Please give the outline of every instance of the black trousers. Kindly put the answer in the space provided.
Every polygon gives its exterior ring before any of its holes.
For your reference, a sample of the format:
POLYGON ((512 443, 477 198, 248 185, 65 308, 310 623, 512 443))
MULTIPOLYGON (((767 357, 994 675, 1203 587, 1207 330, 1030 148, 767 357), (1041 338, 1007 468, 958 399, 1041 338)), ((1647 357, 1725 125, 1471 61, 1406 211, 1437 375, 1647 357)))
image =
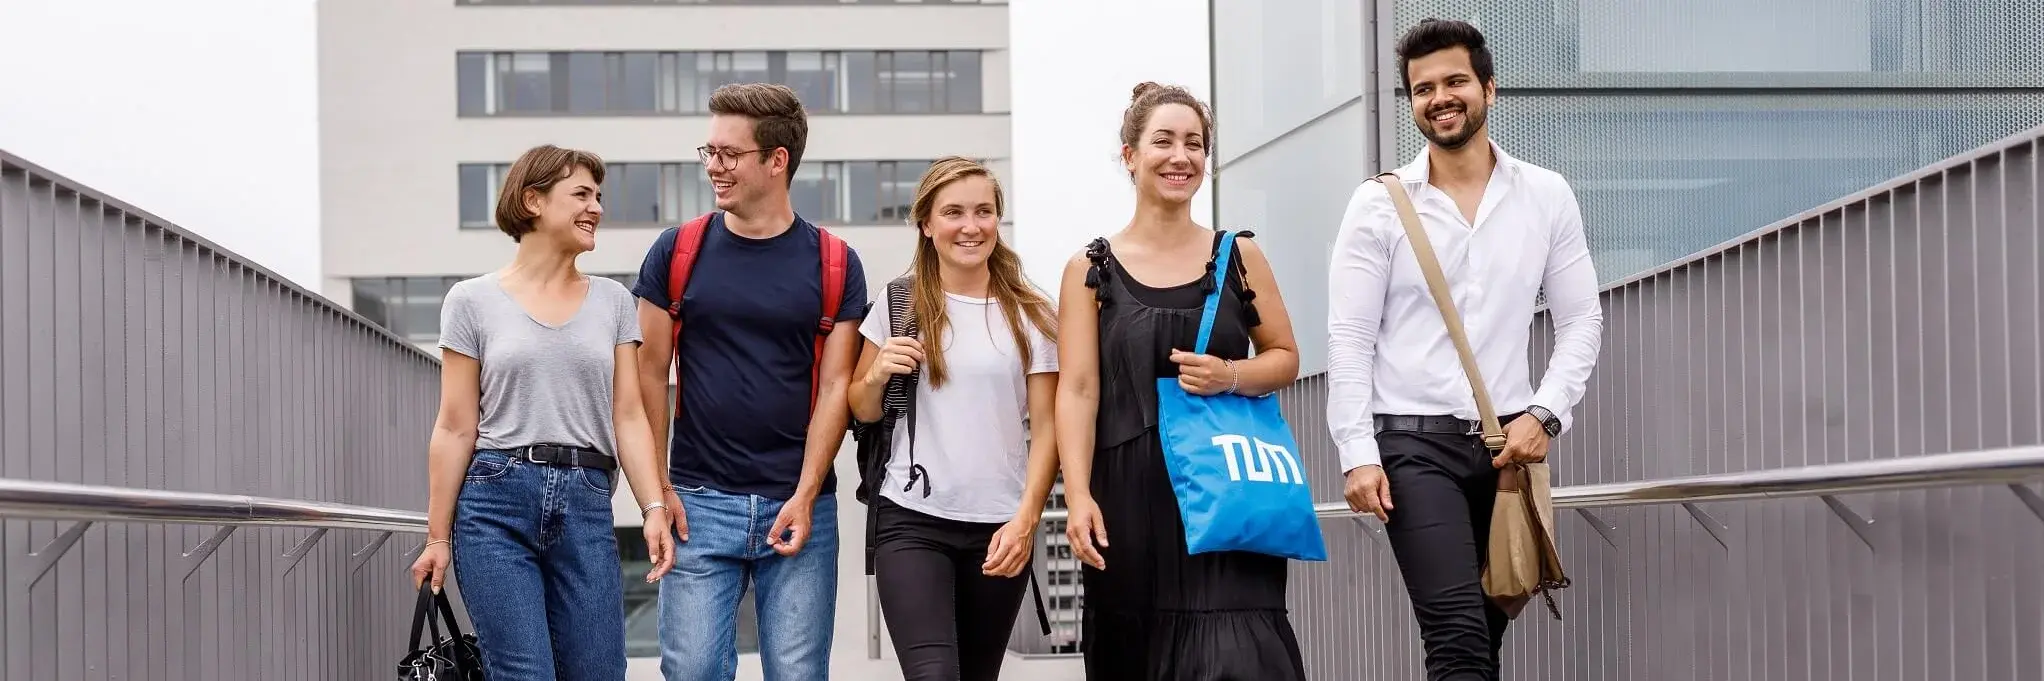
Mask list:
POLYGON ((992 537, 1002 524, 962 522, 915 512, 877 495, 872 512, 879 513, 874 571, 883 612, 906 681, 997 681, 1009 637, 1027 584, 1028 566, 1014 578, 989 577, 980 572, 992 537))
POLYGON ((1490 463, 1491 455, 1477 436, 1383 430, 1377 437, 1394 507, 1388 514, 1387 534, 1408 591, 1422 639, 1428 681, 1490 681, 1500 678, 1499 652, 1509 618, 1482 592, 1481 579, 1498 475, 1490 463))

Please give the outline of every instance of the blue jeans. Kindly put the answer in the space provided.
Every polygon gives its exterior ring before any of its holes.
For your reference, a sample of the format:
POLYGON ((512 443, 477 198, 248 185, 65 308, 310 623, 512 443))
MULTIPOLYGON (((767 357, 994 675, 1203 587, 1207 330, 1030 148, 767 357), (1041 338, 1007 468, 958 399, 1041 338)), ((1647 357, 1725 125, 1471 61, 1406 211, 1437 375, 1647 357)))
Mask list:
POLYGON ((486 678, 492 681, 622 681, 625 671, 621 558, 613 530, 612 474, 601 470, 544 465, 509 458, 499 450, 476 451, 457 499, 453 532, 453 571, 481 649, 486 678))
POLYGON ((838 538, 836 497, 832 494, 821 494, 813 504, 811 532, 799 554, 783 557, 767 544, 767 536, 784 502, 752 495, 737 495, 677 485, 689 526, 690 541, 677 545, 675 568, 660 580, 661 668, 666 681, 729 681, 737 675, 736 611, 749 579, 755 591, 763 672, 766 681, 818 681, 828 678, 837 591, 838 538))

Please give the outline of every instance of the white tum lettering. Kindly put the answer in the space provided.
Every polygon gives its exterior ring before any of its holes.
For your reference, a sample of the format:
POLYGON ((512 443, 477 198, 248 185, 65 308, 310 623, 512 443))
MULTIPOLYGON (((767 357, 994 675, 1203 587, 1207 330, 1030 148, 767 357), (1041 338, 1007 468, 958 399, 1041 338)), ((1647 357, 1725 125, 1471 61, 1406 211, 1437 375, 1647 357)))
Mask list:
POLYGON ((1222 434, 1211 437, 1211 443, 1220 448, 1227 465, 1230 481, 1241 481, 1245 478, 1255 482, 1277 482, 1283 484, 1305 485, 1304 477, 1295 456, 1285 447, 1237 434, 1222 434))

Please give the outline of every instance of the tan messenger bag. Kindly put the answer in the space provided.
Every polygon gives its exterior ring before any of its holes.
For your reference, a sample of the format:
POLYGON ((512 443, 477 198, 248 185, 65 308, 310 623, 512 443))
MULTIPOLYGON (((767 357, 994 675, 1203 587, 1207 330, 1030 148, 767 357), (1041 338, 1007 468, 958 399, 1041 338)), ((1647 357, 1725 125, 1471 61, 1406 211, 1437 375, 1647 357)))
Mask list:
MULTIPOLYGON (((1514 620, 1536 593, 1542 595, 1555 620, 1562 618, 1551 590, 1569 587, 1554 540, 1549 464, 1543 462, 1511 464, 1500 471, 1488 542, 1488 551, 1481 580, 1485 593, 1514 620)), ((1504 449, 1506 441, 1437 258, 1398 175, 1383 172, 1374 179, 1387 188, 1466 373, 1480 415, 1483 444, 1494 454, 1504 449)))

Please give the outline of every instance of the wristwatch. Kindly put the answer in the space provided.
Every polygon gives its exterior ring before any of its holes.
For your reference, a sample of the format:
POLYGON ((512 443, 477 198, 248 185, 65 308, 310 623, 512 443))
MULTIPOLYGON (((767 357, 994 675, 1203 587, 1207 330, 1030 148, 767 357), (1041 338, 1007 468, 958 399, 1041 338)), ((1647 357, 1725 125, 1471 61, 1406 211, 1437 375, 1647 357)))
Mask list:
POLYGON ((1526 408, 1526 413, 1535 417, 1541 424, 1544 430, 1551 439, 1557 437, 1561 434, 1562 428, 1561 421, 1552 412, 1545 408, 1537 405, 1533 405, 1526 408))

